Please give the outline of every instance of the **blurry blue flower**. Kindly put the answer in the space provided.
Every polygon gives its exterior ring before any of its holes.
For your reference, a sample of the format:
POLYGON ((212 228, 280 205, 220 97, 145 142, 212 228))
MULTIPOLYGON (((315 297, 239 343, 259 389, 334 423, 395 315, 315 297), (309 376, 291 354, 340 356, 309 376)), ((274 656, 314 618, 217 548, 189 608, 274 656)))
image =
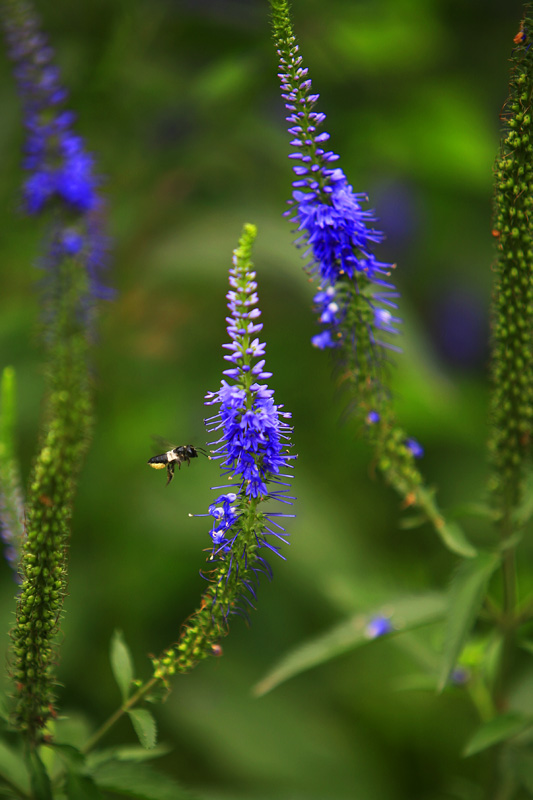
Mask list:
POLYGON ((413 438, 408 438, 405 443, 407 448, 411 451, 412 455, 416 458, 421 458, 424 454, 424 448, 413 438))
POLYGON ((463 285, 449 283, 448 285, 436 287, 435 297, 431 299, 428 315, 428 322, 440 355, 449 363, 460 368, 484 367, 487 359, 487 344, 489 328, 485 301, 479 290, 463 285))
POLYGON ((26 135, 23 166, 28 174, 23 186, 23 206, 27 214, 36 215, 50 209, 56 212, 42 265, 53 273, 64 258, 75 256, 86 268, 88 276, 88 291, 95 297, 109 297, 110 291, 100 283, 100 272, 106 266, 108 241, 103 232, 103 201, 97 191, 100 181, 94 171, 94 159, 85 149, 84 141, 72 131, 75 114, 63 108, 68 95, 61 84, 59 70, 53 65, 54 53, 41 31, 30 4, 22 0, 15 4, 5 4, 4 29, 10 58, 14 63, 14 73, 23 110, 26 135))
POLYGON ((450 675, 449 682, 454 685, 459 686, 463 686, 467 684, 471 677, 470 671, 465 667, 461 666, 457 666, 450 675))
POLYGON ((383 636, 393 631, 394 627, 389 617, 380 615, 370 619, 365 628, 365 634, 367 638, 372 639, 383 636))
POLYGON ((376 424, 380 419, 380 415, 377 411, 371 410, 367 415, 366 420, 367 424, 376 424))

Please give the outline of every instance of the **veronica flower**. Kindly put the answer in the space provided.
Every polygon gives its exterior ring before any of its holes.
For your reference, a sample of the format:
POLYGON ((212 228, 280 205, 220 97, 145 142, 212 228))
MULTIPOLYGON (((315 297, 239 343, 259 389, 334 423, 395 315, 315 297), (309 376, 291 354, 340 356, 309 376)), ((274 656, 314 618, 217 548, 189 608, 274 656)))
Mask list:
POLYGON ((201 607, 186 626, 178 643, 154 661, 154 676, 159 679, 178 671, 187 671, 202 657, 221 654, 217 641, 226 631, 229 615, 236 614, 247 616, 247 607, 253 606, 260 574, 271 576, 271 568, 264 555, 271 553, 281 556, 279 542, 288 543, 283 521, 295 515, 272 509, 271 502, 264 511, 262 507, 266 500, 291 506, 294 498, 290 496, 291 463, 295 456, 289 454, 291 428, 287 421, 292 416, 274 401, 274 392, 265 383, 273 374, 265 369, 265 345, 258 336, 262 329, 255 274, 251 262, 251 247, 256 234, 255 226, 246 225, 234 256, 229 278, 227 330, 230 341, 223 345, 229 367, 224 372, 219 390, 206 394, 206 405, 216 406, 216 413, 206 420, 208 431, 218 437, 212 443, 212 458, 220 460, 224 484, 216 488, 218 495, 209 507, 211 551, 209 562, 213 568, 208 575, 209 586, 203 597, 201 607))
POLYGON ((383 240, 383 234, 372 226, 375 221, 373 214, 362 206, 368 198, 355 192, 337 163, 340 156, 327 148, 329 134, 321 129, 326 118, 324 114, 314 109, 320 95, 313 93, 308 70, 303 64, 291 27, 286 3, 282 0, 271 0, 275 37, 279 59, 279 74, 293 151, 290 155, 295 177, 288 215, 296 225, 298 233, 297 244, 305 247, 306 268, 321 284, 314 300, 321 331, 311 341, 319 349, 334 348, 351 349, 350 365, 364 380, 370 375, 372 381, 379 383, 380 362, 384 359, 383 348, 397 349, 386 334, 396 336, 401 321, 396 314, 398 293, 389 278, 393 265, 380 262, 374 254, 374 246, 383 240))
MULTIPOLYGON (((243 525, 250 522, 250 509, 253 517, 259 503, 269 499, 287 502, 288 484, 281 480, 294 457, 288 454, 290 427, 286 421, 291 415, 274 402, 274 393, 264 382, 273 375, 265 369, 265 344, 260 342, 256 335, 262 330, 258 300, 256 274, 252 271, 249 256, 255 232, 254 226, 246 226, 229 275, 227 331, 231 341, 222 347, 230 352, 223 357, 233 366, 223 371, 224 377, 218 390, 207 394, 206 405, 218 405, 218 413, 207 420, 208 430, 220 435, 214 443, 213 457, 220 459, 224 476, 236 482, 231 484, 232 491, 219 497, 211 506, 209 512, 213 519, 211 534, 215 553, 230 551, 236 542, 244 537, 243 525), (271 489, 271 483, 282 488, 271 489)), ((259 548, 266 548, 278 553, 278 549, 269 540, 269 536, 284 540, 285 533, 277 519, 280 515, 274 512, 261 513, 261 523, 254 522, 255 529, 253 541, 259 548)))
POLYGON ((86 151, 83 140, 74 131, 75 114, 64 106, 68 96, 61 82, 59 70, 53 63, 55 54, 40 29, 38 21, 30 5, 23 0, 9 5, 9 13, 5 15, 4 28, 9 56, 14 63, 14 74, 22 106, 26 134, 23 166, 28 175, 23 183, 22 200, 23 210, 32 217, 47 211, 54 211, 52 224, 47 239, 46 254, 40 263, 53 275, 64 258, 75 258, 84 265, 87 277, 87 296, 80 301, 87 307, 89 296, 108 298, 111 292, 101 284, 101 271, 106 266, 107 240, 102 228, 104 203, 98 192, 100 180, 95 173, 93 156, 86 151))

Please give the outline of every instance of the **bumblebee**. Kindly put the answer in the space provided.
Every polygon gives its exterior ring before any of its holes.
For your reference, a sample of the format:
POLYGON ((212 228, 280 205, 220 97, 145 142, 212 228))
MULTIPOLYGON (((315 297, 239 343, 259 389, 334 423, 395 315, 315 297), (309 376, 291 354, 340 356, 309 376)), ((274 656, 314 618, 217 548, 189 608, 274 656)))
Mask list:
POLYGON ((182 462, 186 462, 189 466, 191 458, 197 458, 199 453, 205 454, 202 448, 196 448, 191 445, 181 445, 169 450, 166 452, 155 456, 149 459, 147 463, 155 469, 161 469, 166 468, 168 477, 166 485, 170 483, 173 477, 176 464, 180 470, 182 462))

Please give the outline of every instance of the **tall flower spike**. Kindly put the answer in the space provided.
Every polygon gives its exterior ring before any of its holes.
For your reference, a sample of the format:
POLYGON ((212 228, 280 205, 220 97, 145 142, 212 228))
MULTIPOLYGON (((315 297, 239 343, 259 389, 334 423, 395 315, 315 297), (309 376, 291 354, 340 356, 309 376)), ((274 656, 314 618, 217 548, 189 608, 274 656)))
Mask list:
POLYGON ((55 212, 52 225, 47 238, 45 255, 41 262, 43 267, 52 273, 50 292, 54 296, 53 275, 64 258, 76 258, 84 263, 87 274, 87 295, 80 299, 80 305, 86 313, 90 307, 90 297, 108 298, 111 292, 101 282, 101 273, 107 262, 107 238, 103 230, 104 204, 98 190, 99 180, 94 171, 94 159, 85 149, 84 141, 72 131, 76 115, 64 107, 68 94, 61 83, 59 71, 53 62, 54 52, 40 30, 39 23, 30 4, 24 0, 3 0, 5 37, 9 56, 14 63, 14 73, 22 106, 26 135, 23 166, 28 174, 23 186, 23 208, 27 214, 34 216, 47 211, 55 212))
POLYGON ((88 359, 95 298, 109 295, 99 281, 105 261, 107 239, 102 232, 103 202, 98 193, 92 157, 86 152, 82 140, 72 132, 73 114, 63 108, 66 96, 53 61, 53 52, 42 35, 30 4, 24 0, 1 0, 4 30, 22 104, 26 133, 24 168, 28 174, 23 187, 23 209, 31 216, 50 211, 51 220, 42 265, 47 271, 44 289, 43 337, 47 349, 46 396, 40 446, 31 475, 25 514, 25 535, 20 563, 21 589, 17 599, 16 621, 12 631, 12 675, 16 688, 14 723, 33 746, 46 736, 47 721, 56 714, 54 666, 57 660, 55 637, 60 623, 67 582, 67 558, 71 516, 77 478, 88 444, 92 423, 92 393, 88 359))
POLYGON ((511 510, 521 499, 525 463, 531 452, 533 413, 533 276, 532 272, 533 246, 531 223, 533 204, 533 129, 531 109, 533 62, 532 36, 533 32, 533 17, 529 3, 520 30, 514 40, 509 96, 501 116, 506 124, 506 130, 495 167, 494 234, 498 247, 492 310, 492 378, 490 451, 492 466, 491 486, 495 505, 504 520, 504 527, 509 527, 511 510))
POLYGON ((415 459, 422 456, 423 448, 403 431, 396 421, 389 386, 387 351, 400 349, 390 340, 397 334, 401 321, 397 314, 398 292, 389 279, 393 266, 380 262, 372 250, 384 235, 372 227, 374 216, 362 207, 367 197, 354 192, 341 168, 336 166, 339 156, 324 147, 330 135, 320 130, 326 115, 314 110, 319 95, 312 93, 308 70, 304 65, 293 33, 287 0, 270 0, 274 35, 278 56, 282 95, 288 112, 289 133, 294 151, 290 155, 296 177, 287 215, 296 223, 300 235, 296 242, 298 246, 304 245, 308 271, 321 282, 314 299, 321 330, 312 340, 319 349, 333 348, 340 367, 343 383, 352 393, 351 410, 361 423, 375 450, 377 467, 403 498, 406 506, 420 506, 445 544, 456 552, 471 555, 475 552, 458 529, 446 522, 435 504, 433 493, 424 487, 415 459))
POLYGON ((232 365, 223 372, 225 376, 218 391, 207 393, 206 404, 219 406, 217 413, 206 421, 207 429, 219 437, 212 444, 214 457, 220 459, 223 478, 230 483, 216 488, 220 493, 209 507, 211 548, 210 562, 214 567, 208 575, 209 585, 203 596, 200 608, 187 623, 177 644, 154 661, 154 677, 164 678, 178 671, 189 671, 201 658, 220 652, 216 641, 226 633, 229 617, 234 614, 247 615, 247 607, 252 607, 260 574, 271 576, 271 568, 264 554, 280 554, 277 542, 287 543, 288 535, 283 526, 283 520, 294 515, 271 510, 260 510, 263 503, 269 500, 291 506, 294 498, 289 495, 291 461, 296 457, 288 453, 291 429, 287 421, 291 415, 274 402, 274 393, 264 382, 273 374, 265 370, 265 345, 257 336, 261 330, 256 278, 251 261, 251 248, 256 235, 255 225, 245 225, 229 274, 227 331, 231 342, 222 346, 229 352, 223 358, 232 365))
POLYGON ((330 137, 328 133, 320 130, 325 118, 324 114, 314 110, 319 95, 314 93, 292 32, 286 2, 271 0, 275 38, 278 52, 282 95, 288 114, 287 118, 293 151, 290 155, 295 176, 288 215, 300 234, 296 244, 305 247, 306 269, 320 281, 320 287, 314 299, 321 331, 311 341, 319 348, 343 348, 343 359, 349 352, 348 365, 358 385, 359 393, 366 395, 369 408, 383 395, 385 349, 399 349, 390 342, 390 336, 398 333, 397 327, 401 321, 396 314, 398 293, 389 279, 393 266, 378 261, 372 248, 383 239, 383 234, 370 226, 375 220, 371 212, 363 208, 366 196, 354 192, 341 168, 336 166, 339 156, 325 147, 330 137))

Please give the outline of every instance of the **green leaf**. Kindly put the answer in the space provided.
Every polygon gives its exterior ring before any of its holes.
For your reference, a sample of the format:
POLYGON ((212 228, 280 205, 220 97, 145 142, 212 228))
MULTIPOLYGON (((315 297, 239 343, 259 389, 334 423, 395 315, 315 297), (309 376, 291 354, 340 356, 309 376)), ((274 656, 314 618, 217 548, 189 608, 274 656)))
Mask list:
POLYGON ((392 636, 399 631, 413 629, 444 617, 446 609, 445 597, 440 594, 432 593, 424 595, 400 598, 369 614, 358 614, 339 624, 324 634, 301 645, 281 659, 253 689, 255 695, 260 696, 292 677, 304 671, 329 661, 342 654, 368 644, 373 640, 368 634, 368 625, 372 618, 386 616, 389 620, 394 630, 386 636, 392 636))
POLYGON ((30 773, 30 778, 32 797, 35 800, 53 800, 50 780, 44 765, 36 751, 32 750, 30 753, 27 761, 30 773))
POLYGON ((131 720, 136 733, 142 746, 147 749, 151 749, 155 746, 157 738, 157 729, 156 722, 151 712, 146 709, 132 709, 127 712, 131 720))
POLYGON ((93 774, 94 781, 101 789, 125 795, 136 800, 191 800, 191 796, 172 778, 157 772, 149 765, 130 762, 129 763, 109 761, 97 768, 93 774))
POLYGON ((68 800, 103 800, 104 796, 94 782, 92 778, 70 770, 67 775, 65 790, 68 800))
POLYGON ((533 515, 533 470, 530 466, 527 470, 524 481, 524 489, 521 502, 514 511, 513 516, 514 521, 518 527, 522 527, 530 520, 533 515))
POLYGON ((401 517, 399 521, 399 528, 403 530, 409 530, 414 529, 423 525, 427 524, 428 519, 426 514, 419 514, 401 517))
POLYGON ((143 762, 167 755, 173 749, 168 745, 159 744, 149 750, 137 745, 121 746, 104 750, 94 751, 87 756, 87 764, 90 770, 95 769, 98 765, 111 760, 120 761, 126 761, 143 762))
POLYGON ((438 531, 440 537, 448 549, 457 554, 465 558, 472 558, 476 556, 477 551, 467 539, 461 527, 455 522, 446 521, 438 531))
POLYGON ((418 499, 418 505, 425 511, 442 541, 449 550, 465 558, 472 558, 476 555, 477 551, 467 539, 462 529, 458 523, 444 519, 436 506, 434 496, 434 490, 419 487, 417 491, 418 499))
POLYGON ((124 701, 128 699, 130 690, 134 675, 133 664, 130 652, 125 642, 121 631, 115 630, 111 639, 110 654, 110 658, 112 671, 121 693, 122 698, 124 701))
POLYGON ((450 599, 447 617, 447 627, 439 686, 441 690, 447 683, 484 599, 488 583, 491 576, 500 563, 500 556, 496 553, 481 552, 473 559, 463 562, 456 571, 451 583, 450 599))
POLYGON ((467 744, 463 753, 465 757, 471 756, 521 733, 528 728, 533 727, 533 717, 525 717, 516 713, 511 712, 499 716, 492 719, 478 728, 467 744))
POLYGON ((69 744, 54 742, 49 746, 58 753, 58 754, 67 765, 78 770, 78 771, 84 767, 85 763, 85 756, 79 749, 69 744))
POLYGON ((17 752, 2 741, 0 741, 0 781, 2 777, 7 782, 16 787, 26 794, 29 794, 30 781, 29 779, 27 765, 22 755, 17 752))

